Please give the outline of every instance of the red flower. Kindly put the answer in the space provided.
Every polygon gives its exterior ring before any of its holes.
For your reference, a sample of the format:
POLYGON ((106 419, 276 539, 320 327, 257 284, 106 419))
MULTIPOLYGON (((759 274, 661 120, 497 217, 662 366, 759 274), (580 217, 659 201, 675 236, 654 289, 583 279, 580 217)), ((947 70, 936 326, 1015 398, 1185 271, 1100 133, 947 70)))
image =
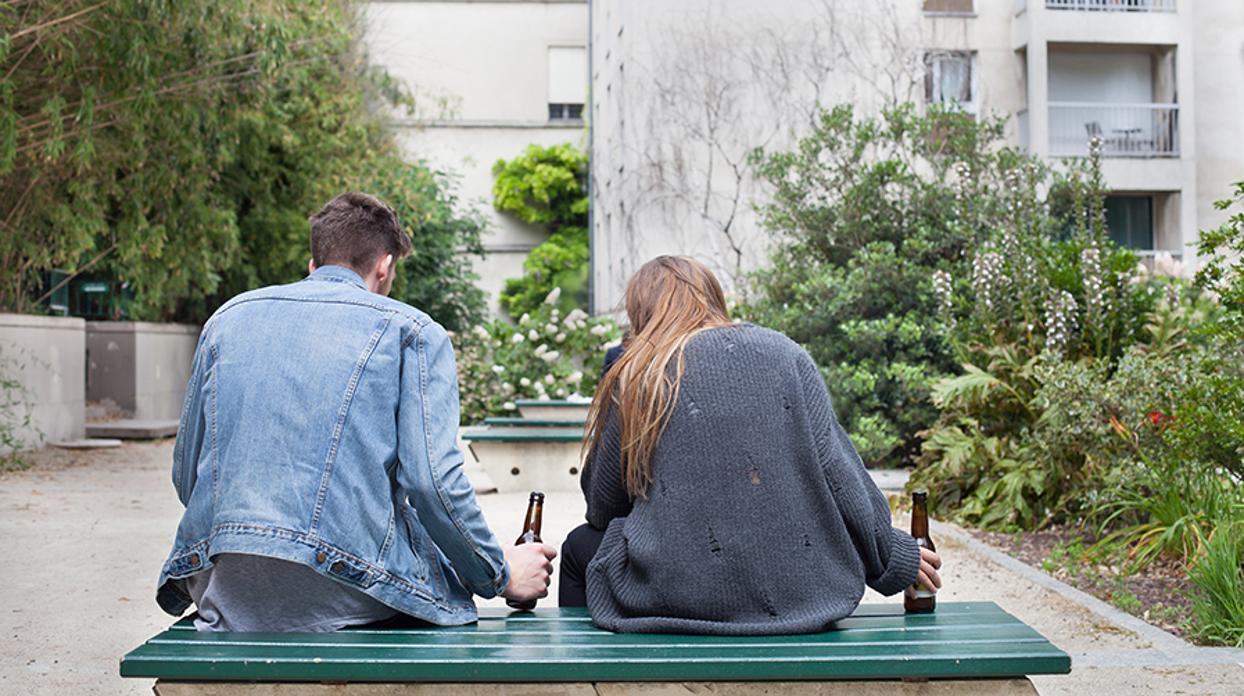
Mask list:
POLYGON ((1164 429, 1173 425, 1176 419, 1172 416, 1163 413, 1157 410, 1154 410, 1147 413, 1146 416, 1153 426, 1164 429))

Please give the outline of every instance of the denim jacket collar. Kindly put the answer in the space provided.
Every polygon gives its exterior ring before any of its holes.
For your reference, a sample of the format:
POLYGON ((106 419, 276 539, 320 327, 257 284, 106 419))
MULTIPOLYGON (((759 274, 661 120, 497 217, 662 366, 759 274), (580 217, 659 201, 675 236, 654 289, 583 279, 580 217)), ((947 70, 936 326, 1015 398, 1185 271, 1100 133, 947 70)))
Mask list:
POLYGON ((348 283, 355 285, 361 289, 368 290, 363 278, 356 272, 343 266, 335 265, 328 265, 318 268, 307 277, 306 280, 326 281, 348 283))

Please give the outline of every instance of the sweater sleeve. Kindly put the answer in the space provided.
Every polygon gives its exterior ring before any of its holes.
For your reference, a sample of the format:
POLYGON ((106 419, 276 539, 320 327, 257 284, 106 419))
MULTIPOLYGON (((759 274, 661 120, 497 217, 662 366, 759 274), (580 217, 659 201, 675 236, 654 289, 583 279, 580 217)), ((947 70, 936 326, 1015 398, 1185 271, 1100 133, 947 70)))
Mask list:
POLYGON ((584 464, 581 475, 581 487, 587 503, 586 519, 591 526, 601 531, 605 530, 611 519, 628 515, 633 505, 622 481, 620 454, 620 428, 616 410, 611 410, 607 417, 604 433, 599 444, 589 455, 584 464))
POLYGON ((816 435, 819 458, 834 498, 842 515, 853 544, 863 563, 866 584, 883 595, 893 595, 914 582, 919 570, 919 551, 914 539, 908 534, 892 526, 888 501, 868 474, 860 457, 835 415, 826 386, 810 357, 804 354, 801 369, 812 429, 816 435))

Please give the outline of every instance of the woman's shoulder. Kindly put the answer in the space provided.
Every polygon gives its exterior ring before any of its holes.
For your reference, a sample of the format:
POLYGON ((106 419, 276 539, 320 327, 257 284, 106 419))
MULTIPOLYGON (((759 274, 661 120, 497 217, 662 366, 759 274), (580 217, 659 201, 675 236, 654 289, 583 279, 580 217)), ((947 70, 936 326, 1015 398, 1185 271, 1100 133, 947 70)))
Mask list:
POLYGON ((727 326, 708 330, 702 333, 692 344, 699 343, 705 348, 730 351, 741 348, 749 352, 755 351, 763 353, 777 360, 789 360, 797 362, 811 361, 810 356, 803 347, 782 333, 768 328, 748 323, 738 323, 727 326))

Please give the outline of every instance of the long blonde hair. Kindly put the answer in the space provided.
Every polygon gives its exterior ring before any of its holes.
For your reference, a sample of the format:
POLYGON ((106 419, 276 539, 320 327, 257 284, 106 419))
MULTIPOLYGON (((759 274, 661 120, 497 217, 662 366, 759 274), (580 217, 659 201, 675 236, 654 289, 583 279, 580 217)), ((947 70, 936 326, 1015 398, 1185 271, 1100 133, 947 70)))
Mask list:
POLYGON ((676 403, 684 370, 684 348, 699 331, 731 324, 721 286, 711 271, 702 263, 686 256, 659 256, 646 263, 628 282, 625 294, 625 305, 630 325, 630 333, 624 351, 601 381, 594 396, 588 416, 585 449, 589 455, 600 446, 608 416, 613 408, 619 409, 622 481, 631 498, 645 496, 651 477, 651 458, 676 403), (668 368, 672 360, 676 365, 672 376, 668 368))

